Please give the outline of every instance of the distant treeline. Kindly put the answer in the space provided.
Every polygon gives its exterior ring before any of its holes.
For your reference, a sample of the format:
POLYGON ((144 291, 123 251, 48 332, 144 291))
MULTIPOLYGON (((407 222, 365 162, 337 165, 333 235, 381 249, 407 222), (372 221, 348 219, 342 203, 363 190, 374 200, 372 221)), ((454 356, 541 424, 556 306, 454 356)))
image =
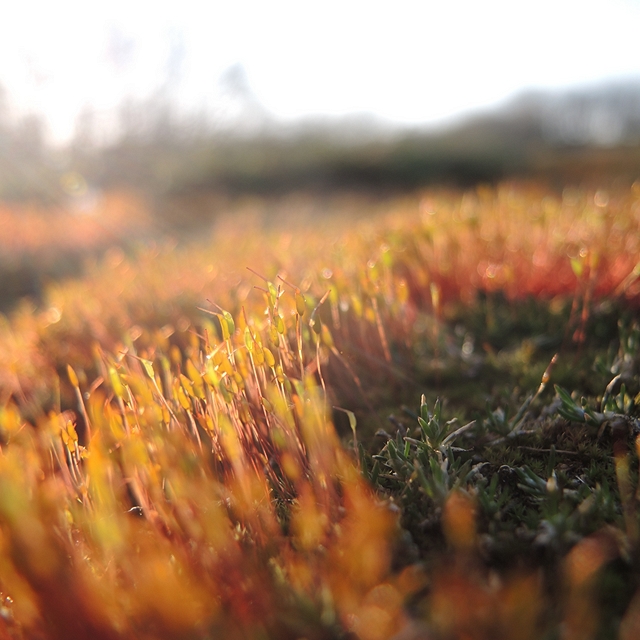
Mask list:
POLYGON ((640 176, 640 80, 557 94, 543 93, 524 95, 500 109, 475 116, 445 130, 392 130, 352 120, 300 124, 286 129, 268 121, 243 133, 213 127, 208 123, 181 120, 167 103, 128 104, 120 113, 120 132, 110 143, 97 143, 90 112, 84 115, 75 140, 65 149, 54 152, 44 144, 42 123, 33 116, 9 127, 0 108, 0 199, 64 197, 60 176, 69 171, 80 173, 89 184, 98 188, 133 187, 158 198, 205 192, 233 194, 240 192, 275 193, 296 189, 402 189, 443 182, 461 185, 500 180, 509 177, 539 177, 558 182, 619 177, 634 180, 640 176))

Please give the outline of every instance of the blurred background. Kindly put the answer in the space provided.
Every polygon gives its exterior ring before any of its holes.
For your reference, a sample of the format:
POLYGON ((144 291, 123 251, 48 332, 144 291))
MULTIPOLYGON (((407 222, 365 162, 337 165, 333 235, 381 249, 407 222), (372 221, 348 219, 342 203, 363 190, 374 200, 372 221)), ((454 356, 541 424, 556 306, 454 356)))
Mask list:
POLYGON ((568 183, 605 182, 631 183, 640 176, 640 57, 637 53, 640 0, 540 0, 536 2, 482 1, 317 2, 120 1, 100 2, 25 0, 5 10, 0 27, 0 203, 0 264, 3 270, 0 301, 40 290, 43 274, 55 278, 76 272, 87 251, 160 233, 189 233, 209 222, 239 196, 281 197, 285 194, 363 193, 376 197, 436 185, 468 186, 508 179, 541 179, 560 189, 568 183))

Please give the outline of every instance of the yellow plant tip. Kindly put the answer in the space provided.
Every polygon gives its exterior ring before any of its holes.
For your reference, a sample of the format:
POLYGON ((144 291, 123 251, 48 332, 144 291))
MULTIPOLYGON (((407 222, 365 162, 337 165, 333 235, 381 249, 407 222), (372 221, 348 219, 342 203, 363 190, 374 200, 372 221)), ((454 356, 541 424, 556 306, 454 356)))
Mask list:
POLYGON ((348 418, 350 427, 355 438, 356 434, 357 424, 357 419, 355 415, 352 411, 344 409, 340 407, 333 407, 333 408, 346 414, 348 418))
POLYGON ((232 376, 234 371, 233 367, 229 359, 226 354, 221 352, 221 357, 220 362, 218 367, 221 372, 227 374, 228 376, 232 376))
POLYGON ((222 336, 222 339, 225 341, 229 340, 231 332, 229 325, 226 318, 223 314, 216 314, 220 324, 222 336))
POLYGON ((602 566, 614 559, 619 554, 617 544, 613 537, 604 532, 594 534, 578 542, 569 553, 565 561, 565 573, 570 586, 579 588, 589 583, 602 566))
POLYGON ((278 293, 276 288, 273 283, 269 282, 267 283, 268 291, 268 296, 269 304, 272 308, 276 305, 278 298, 278 293))
POLYGON ((67 368, 67 372, 68 378, 72 386, 76 388, 79 388, 79 383, 77 375, 74 369, 68 363, 67 368))
POLYGON ((321 335, 323 344, 329 348, 334 348, 334 343, 333 338, 327 326, 326 325, 322 325, 321 335))
POLYGON ((225 321, 226 321, 228 333, 232 336, 235 332, 235 323, 233 317, 230 312, 222 310, 222 314, 225 321))
POLYGON ((191 403, 187 395, 183 389, 183 387, 178 385, 176 389, 176 393, 179 402, 183 409, 187 410, 191 410, 191 403))
POLYGON ((125 396, 125 389, 123 385, 119 375, 117 371, 114 367, 109 367, 109 380, 113 391, 116 396, 122 400, 125 396))
POLYGON ((571 267, 575 276, 579 279, 582 275, 584 268, 584 260, 579 257, 572 257, 570 260, 571 267))
POLYGON ((215 369, 215 365, 209 358, 206 363, 204 378, 211 387, 216 388, 218 387, 220 381, 220 377, 215 369))
POLYGON ((248 326, 246 326, 244 330, 244 342, 246 347, 249 352, 253 352, 255 345, 255 341, 248 326))
MULTIPOLYGON (((21 428, 23 423, 18 408, 11 404, 0 408, 0 427, 5 435, 9 437, 9 438, 18 433, 21 428)), ((51 423, 54 428, 59 424, 57 420, 52 420, 51 423)))
POLYGON ((183 388, 189 396, 194 397, 195 395, 194 389, 191 382, 184 374, 180 374, 180 380, 183 388))
POLYGON ((280 461, 283 470, 286 475, 292 482, 296 482, 300 479, 301 475, 300 467, 296 460, 290 453, 285 451, 282 455, 280 461))
POLYGON ((229 420, 226 416, 220 416, 219 425, 220 433, 224 450, 229 459, 234 465, 237 464, 242 456, 242 447, 235 429, 229 420))
POLYGON ((116 414, 112 414, 109 419, 109 425, 114 437, 116 438, 116 441, 121 441, 126 435, 121 416, 116 414))
POLYGON ((440 288, 437 283, 433 282, 430 285, 430 290, 433 309, 437 311, 440 307, 441 297, 441 292, 440 288))
POLYGON ((314 318, 313 313, 310 319, 309 324, 314 333, 315 333, 319 336, 321 334, 323 325, 321 321, 320 317, 314 318))
POLYGON ((296 311, 299 316, 302 317, 306 310, 306 300, 299 290, 297 290, 295 296, 296 311))
POLYGON ((409 289, 405 279, 401 279, 397 282, 396 293, 399 304, 404 305, 408 301, 409 297, 409 289))
POLYGON ((150 360, 142 358, 138 359, 140 360, 147 375, 151 380, 155 380, 155 373, 153 368, 153 364, 150 360))
POLYGON ((356 316, 360 319, 363 315, 363 306, 361 298, 354 294, 351 297, 351 305, 356 316))
POLYGON ((193 363, 191 359, 188 359, 185 368, 187 375, 191 382, 195 385, 200 385, 202 381, 202 377, 196 367, 193 363))
POLYGON ((262 347, 256 343, 256 349, 254 355, 254 361, 256 365, 261 366, 265 361, 265 351, 266 347, 262 347))
POLYGON ((275 359, 273 354, 270 349, 269 349, 265 347, 263 348, 264 360, 269 368, 270 366, 271 368, 275 366, 275 359))
MULTIPOLYGON (((272 441, 274 445, 280 449, 285 449, 287 442, 287 438, 283 430, 278 427, 276 427, 271 430, 270 436, 272 441)), ((281 462, 282 465, 282 459, 281 462)))
POLYGON ((180 366, 182 362, 182 354, 180 350, 176 345, 172 345, 169 352, 169 357, 172 364, 176 366, 180 366))
POLYGON ((546 385, 549 381, 551 374, 553 368, 557 362, 559 357, 559 353, 555 353, 551 360, 549 364, 543 374, 541 381, 541 385, 546 385))
POLYGON ((62 441, 65 446, 70 452, 74 452, 77 450, 78 436, 73 423, 68 420, 65 424, 63 428, 60 433, 62 441))
POLYGON ((307 551, 310 551, 315 549, 324 542, 325 533, 329 523, 327 515, 318 508, 316 497, 313 493, 311 487, 305 484, 302 487, 301 493, 298 499, 298 508, 292 517, 292 526, 294 537, 301 548, 307 551))
POLYGON ((449 496, 446 501, 443 510, 443 531, 448 544, 454 549, 461 551, 468 551, 474 548, 476 541, 476 525, 475 506, 473 500, 465 493, 459 490, 454 490, 449 496))

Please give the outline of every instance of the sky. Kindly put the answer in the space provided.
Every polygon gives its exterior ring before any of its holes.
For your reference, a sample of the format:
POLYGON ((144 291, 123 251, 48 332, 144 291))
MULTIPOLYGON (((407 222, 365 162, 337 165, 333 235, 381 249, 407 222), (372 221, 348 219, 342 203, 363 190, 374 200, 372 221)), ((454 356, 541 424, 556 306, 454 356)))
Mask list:
POLYGON ((175 102, 184 113, 197 112, 220 118, 229 111, 230 78, 277 120, 364 114, 399 124, 437 124, 501 102, 526 89, 554 89, 586 85, 608 79, 640 78, 640 56, 636 48, 640 25, 640 0, 392 0, 287 1, 281 0, 108 0, 21 0, 4 6, 0 30, 0 83, 5 88, 14 114, 44 113, 52 140, 62 142, 73 136, 76 114, 89 107, 103 114, 113 113, 124 100, 141 100, 160 93, 175 102))

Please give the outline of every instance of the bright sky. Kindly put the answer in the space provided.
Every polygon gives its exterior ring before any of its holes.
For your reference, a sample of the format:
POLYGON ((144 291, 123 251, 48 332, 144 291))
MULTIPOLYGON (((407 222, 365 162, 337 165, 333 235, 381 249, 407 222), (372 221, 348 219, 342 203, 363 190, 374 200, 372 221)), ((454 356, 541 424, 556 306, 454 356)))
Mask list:
POLYGON ((45 113, 55 138, 62 141, 73 133, 75 115, 87 104, 108 113, 127 97, 142 98, 164 86, 185 109, 216 111, 221 93, 219 78, 230 66, 242 64, 252 93, 273 116, 284 119, 313 115, 339 115, 365 112, 400 123, 432 123, 503 100, 524 88, 554 88, 608 79, 640 76, 638 37, 640 30, 640 0, 387 0, 324 0, 320 1, 248 0, 22 0, 5 4, 0 25, 0 79, 16 109, 45 113))

